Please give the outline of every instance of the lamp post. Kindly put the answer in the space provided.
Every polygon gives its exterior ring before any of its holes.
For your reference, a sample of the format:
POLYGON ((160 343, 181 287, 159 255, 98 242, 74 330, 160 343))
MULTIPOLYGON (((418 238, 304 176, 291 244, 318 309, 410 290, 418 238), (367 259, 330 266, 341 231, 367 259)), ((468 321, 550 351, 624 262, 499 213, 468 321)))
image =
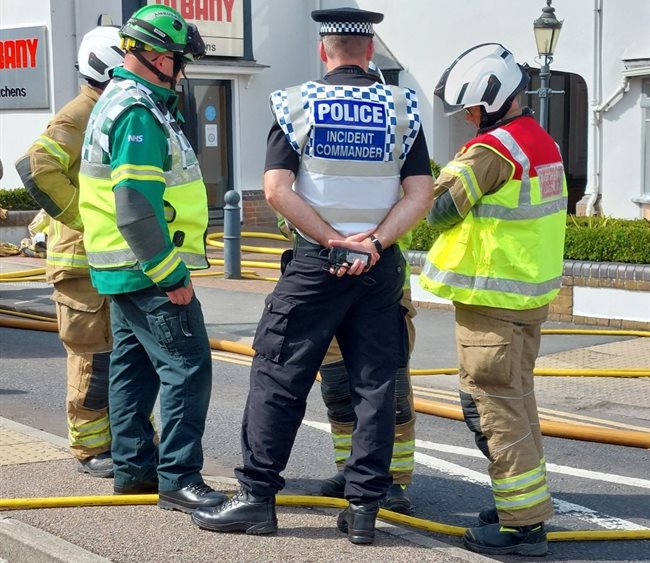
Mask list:
POLYGON ((563 94, 565 91, 555 91, 550 88, 550 65, 553 60, 553 56, 559 36, 563 21, 558 21, 555 15, 555 10, 551 5, 552 0, 546 0, 547 6, 543 8, 541 16, 534 21, 534 31, 538 54, 542 62, 540 66, 540 86, 539 90, 527 92, 527 94, 536 94, 540 99, 540 123, 543 128, 548 131, 548 117, 549 99, 552 94, 563 94))

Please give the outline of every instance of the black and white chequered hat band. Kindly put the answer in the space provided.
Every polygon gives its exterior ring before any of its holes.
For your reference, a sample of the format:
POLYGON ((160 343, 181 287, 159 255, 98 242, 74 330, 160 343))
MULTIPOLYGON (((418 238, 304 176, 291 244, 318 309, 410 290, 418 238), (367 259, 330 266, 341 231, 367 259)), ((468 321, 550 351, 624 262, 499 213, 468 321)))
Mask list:
POLYGON ((373 27, 373 23, 357 22, 322 22, 320 29, 320 34, 323 35, 333 34, 340 35, 366 35, 370 36, 374 35, 373 27))

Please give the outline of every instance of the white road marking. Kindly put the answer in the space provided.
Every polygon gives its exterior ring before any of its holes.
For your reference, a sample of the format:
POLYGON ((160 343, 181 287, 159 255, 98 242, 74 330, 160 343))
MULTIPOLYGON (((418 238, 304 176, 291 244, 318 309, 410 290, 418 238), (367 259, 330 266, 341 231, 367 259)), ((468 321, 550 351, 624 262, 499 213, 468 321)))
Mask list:
MULTIPOLYGON (((645 530, 649 529, 632 522, 601 513, 580 505, 554 498, 554 506, 557 513, 569 515, 575 518, 606 529, 619 530, 645 530)), ((415 456, 415 461, 430 468, 466 481, 488 487, 490 486, 489 475, 416 451, 415 456)), ((481 453, 471 449, 416 440, 416 447, 443 451, 473 457, 483 457, 481 453)), ((571 468, 565 468, 568 470, 590 474, 592 479, 597 475, 607 476, 606 481, 623 484, 623 480, 630 478, 571 468)), ((330 424, 315 421, 303 420, 304 425, 330 433, 330 424)), ((547 468, 551 471, 563 472, 564 467, 548 463, 547 468)), ((632 486, 641 486, 647 489, 647 481, 640 479, 635 479, 638 483, 632 486)), ((574 473, 566 473, 581 476, 574 473)))
MULTIPOLYGON (((550 472, 574 476, 582 478, 616 483, 622 485, 650 489, 650 480, 623 476, 593 471, 550 463, 547 463, 547 470, 550 472)), ((416 446, 425 449, 479 458, 484 458, 483 454, 479 451, 474 449, 424 441, 420 440, 416 440, 416 446)))

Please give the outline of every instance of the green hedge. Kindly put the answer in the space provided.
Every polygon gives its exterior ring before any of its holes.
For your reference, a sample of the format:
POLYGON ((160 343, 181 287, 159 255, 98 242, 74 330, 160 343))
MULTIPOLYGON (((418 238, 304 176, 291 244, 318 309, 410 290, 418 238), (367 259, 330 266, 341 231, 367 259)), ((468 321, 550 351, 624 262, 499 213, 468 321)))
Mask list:
MULTIPOLYGON (((580 217, 568 216, 567 223, 564 258, 566 259, 606 262, 616 262, 640 264, 650 264, 650 222, 643 220, 632 220, 614 219, 606 217, 580 217)), ((427 251, 440 234, 439 230, 423 221, 414 228, 412 250, 427 251)))
POLYGON ((10 189, 0 189, 0 207, 10 210, 36 210, 40 209, 40 205, 29 195, 25 188, 21 187, 21 188, 9 190, 10 189))

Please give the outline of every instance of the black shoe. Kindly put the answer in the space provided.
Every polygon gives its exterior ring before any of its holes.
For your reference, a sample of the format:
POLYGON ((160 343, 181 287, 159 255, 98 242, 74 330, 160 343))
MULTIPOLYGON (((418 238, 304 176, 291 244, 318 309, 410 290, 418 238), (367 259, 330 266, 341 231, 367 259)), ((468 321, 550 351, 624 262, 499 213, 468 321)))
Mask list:
POLYGON ((253 535, 276 533, 277 529, 277 519, 275 505, 275 497, 257 497, 241 489, 237 494, 219 506, 195 510, 191 517, 193 522, 201 528, 219 532, 242 532, 253 535))
POLYGON ((119 495, 153 494, 158 494, 158 481, 143 481, 129 485, 114 485, 114 494, 119 495))
POLYGON ((350 504, 344 511, 339 514, 337 522, 337 526, 340 531, 347 534, 349 541, 355 544, 369 544, 373 543, 375 535, 375 524, 376 518, 379 508, 378 502, 363 504, 350 504))
POLYGON ((506 527, 497 523, 475 528, 468 529, 463 538, 464 544, 469 550, 479 553, 494 555, 501 555, 512 554, 528 556, 545 556, 548 550, 547 536, 543 522, 531 526, 514 527, 506 527))
POLYGON ((406 485, 392 484, 388 490, 386 498, 379 504, 381 508, 405 515, 412 515, 412 505, 410 499, 406 493, 406 485))
POLYGON ((346 482, 342 471, 338 471, 336 475, 323 481, 321 484, 320 491, 321 495, 329 497, 340 498, 344 498, 344 491, 346 482))
POLYGON ((498 512, 495 506, 490 508, 482 509, 478 516, 479 526, 484 526, 499 523, 499 519, 498 512))
POLYGON ((78 460, 77 472, 86 473, 94 477, 103 478, 108 478, 113 477, 113 461, 110 452, 104 452, 95 456, 82 460, 78 460))
POLYGON ((177 490, 159 492, 158 507, 170 510, 178 510, 183 512, 190 513, 199 508, 218 506, 229 499, 225 494, 216 491, 202 481, 201 481, 177 490))

